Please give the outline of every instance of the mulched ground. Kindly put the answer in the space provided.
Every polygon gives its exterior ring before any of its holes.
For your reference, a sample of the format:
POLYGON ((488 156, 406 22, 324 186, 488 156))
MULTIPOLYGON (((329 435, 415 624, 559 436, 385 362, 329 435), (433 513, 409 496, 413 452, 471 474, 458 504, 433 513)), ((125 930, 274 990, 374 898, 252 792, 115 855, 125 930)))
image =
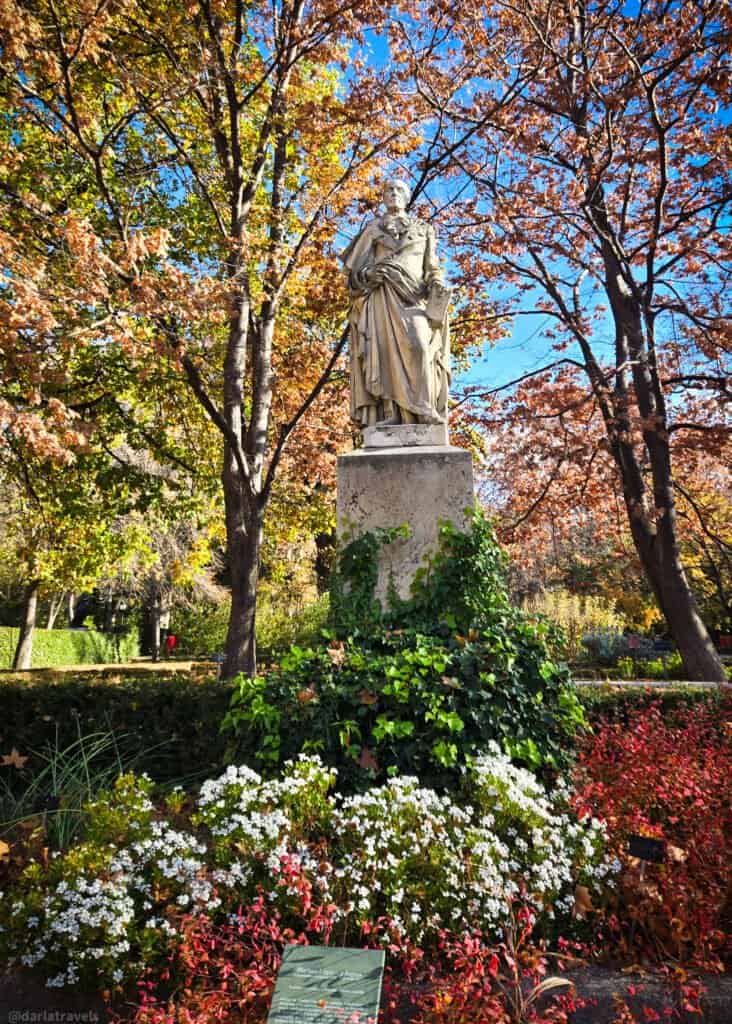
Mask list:
MULTIPOLYGON (((26 973, 8 972, 0 976, 0 1024, 105 1024, 109 1017, 108 1009, 101 996, 45 989, 38 978, 26 973)), ((610 1024, 617 1012, 616 997, 624 999, 640 1020, 644 1020, 643 1006, 656 1011, 663 1021, 671 1019, 663 1012, 675 1006, 674 994, 670 988, 650 975, 640 976, 593 966, 565 972, 562 976, 573 979, 579 995, 588 1000, 588 1005, 571 1016, 572 1024, 610 1024), (635 994, 628 995, 628 985, 635 994)), ((732 974, 721 976, 708 976, 703 979, 705 991, 703 1016, 686 1014, 673 1017, 674 1024, 732 1024, 732 974)), ((117 1010, 124 1011, 124 1005, 117 1004, 117 1010)))

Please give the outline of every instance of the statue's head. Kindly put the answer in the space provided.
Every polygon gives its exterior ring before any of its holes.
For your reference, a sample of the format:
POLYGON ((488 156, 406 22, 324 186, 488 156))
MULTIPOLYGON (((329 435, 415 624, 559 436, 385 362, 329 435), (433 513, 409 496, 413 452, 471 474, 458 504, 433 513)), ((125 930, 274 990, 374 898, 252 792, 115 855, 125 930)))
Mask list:
POLYGON ((396 210, 403 211, 406 207, 411 194, 411 189, 405 181, 396 178, 387 180, 384 186, 382 195, 384 206, 391 212, 396 210))

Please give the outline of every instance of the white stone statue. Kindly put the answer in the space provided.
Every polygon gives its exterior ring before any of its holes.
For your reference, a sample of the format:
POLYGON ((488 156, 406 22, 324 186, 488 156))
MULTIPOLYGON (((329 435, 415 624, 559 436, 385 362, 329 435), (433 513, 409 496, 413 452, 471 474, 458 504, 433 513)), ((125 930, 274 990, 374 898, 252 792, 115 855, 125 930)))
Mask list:
POLYGON ((384 187, 383 202, 387 213, 368 222, 342 255, 352 301, 350 316, 351 372, 351 416, 363 429, 377 424, 421 423, 436 424, 445 422, 449 381, 449 332, 447 316, 450 289, 445 287, 437 257, 435 234, 431 225, 404 212, 411 192, 405 182, 393 179, 384 187))

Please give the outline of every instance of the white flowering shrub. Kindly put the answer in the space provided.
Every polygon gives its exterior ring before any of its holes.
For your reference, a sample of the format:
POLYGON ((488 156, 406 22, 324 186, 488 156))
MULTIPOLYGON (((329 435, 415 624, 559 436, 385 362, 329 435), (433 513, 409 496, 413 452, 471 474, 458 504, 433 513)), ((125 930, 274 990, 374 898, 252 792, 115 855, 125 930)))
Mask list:
POLYGON ((113 793, 89 806, 88 840, 63 855, 52 858, 45 872, 37 862, 26 869, 3 924, 9 950, 24 966, 42 965, 46 970, 48 987, 75 985, 80 981, 97 977, 116 984, 136 976, 150 958, 164 951, 177 930, 169 915, 172 908, 215 908, 218 902, 203 859, 208 849, 194 835, 181 832, 155 817, 156 810, 149 796, 152 786, 148 778, 125 775, 118 779, 113 793))
POLYGON ((508 860, 508 851, 491 830, 489 821, 477 822, 472 808, 461 808, 448 797, 420 787, 417 778, 401 777, 363 795, 345 799, 336 814, 339 845, 334 876, 336 902, 344 914, 352 913, 358 922, 371 921, 386 915, 395 931, 420 943, 428 932, 446 928, 460 932, 467 927, 495 925, 506 911, 507 901, 518 889, 508 870, 501 876, 500 867, 508 860))
POLYGON ((512 877, 521 879, 523 888, 537 908, 552 917, 556 911, 570 911, 574 904, 575 884, 582 884, 595 891, 602 889, 621 865, 605 856, 605 827, 595 818, 578 821, 568 808, 569 793, 560 785, 550 799, 543 787, 532 773, 515 765, 492 742, 487 753, 477 757, 471 769, 470 790, 478 814, 510 853, 510 857, 502 866, 502 874, 507 870, 512 877))
POLYGON ((86 841, 44 866, 34 862, 2 902, 0 944, 15 962, 44 969, 48 986, 129 982, 178 940, 183 915, 200 911, 224 917, 261 894, 282 915, 302 913, 303 885, 309 902, 334 905, 344 936, 382 921, 389 933, 423 943, 442 929, 457 933, 476 928, 495 933, 505 919, 510 899, 519 893, 530 898, 544 919, 570 906, 577 881, 596 893, 607 881, 611 868, 604 854, 604 833, 599 821, 579 822, 549 798, 532 774, 516 767, 494 746, 465 773, 463 794, 447 796, 422 787, 416 778, 401 777, 361 795, 344 798, 331 793, 336 773, 311 756, 287 764, 281 778, 267 782, 245 767, 230 767, 220 778, 203 783, 193 810, 183 813, 183 800, 173 798, 162 812, 150 800, 151 784, 145 777, 122 776, 109 796, 90 806, 86 841))
POLYGON ((454 799, 420 787, 417 778, 400 777, 384 787, 343 800, 335 815, 339 844, 334 875, 335 898, 343 914, 352 913, 359 922, 387 916, 395 930, 421 943, 429 932, 445 928, 459 932, 477 927, 490 933, 499 929, 505 920, 511 898, 521 893, 549 918, 574 906, 574 888, 579 881, 595 892, 604 887, 615 866, 605 855, 605 828, 595 819, 579 823, 570 813, 557 810, 534 775, 512 764, 494 743, 486 754, 477 757, 466 778, 465 795, 470 802, 456 803, 454 799))
POLYGON ((266 782, 245 766, 230 766, 220 778, 206 781, 201 788, 193 824, 206 826, 212 837, 214 851, 218 859, 227 864, 233 847, 250 857, 268 856, 279 851, 283 853, 315 832, 327 829, 333 806, 327 795, 335 783, 336 771, 323 766, 319 759, 303 756, 286 764, 282 778, 266 782))

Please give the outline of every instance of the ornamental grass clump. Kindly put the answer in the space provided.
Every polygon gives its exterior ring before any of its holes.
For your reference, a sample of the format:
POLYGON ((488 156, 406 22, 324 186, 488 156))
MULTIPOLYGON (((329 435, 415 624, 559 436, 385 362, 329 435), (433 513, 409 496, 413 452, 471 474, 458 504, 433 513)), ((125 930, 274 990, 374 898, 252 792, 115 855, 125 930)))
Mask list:
POLYGON ((448 796, 422 786, 416 778, 400 776, 365 793, 347 796, 333 792, 336 773, 315 757, 303 755, 286 765, 279 779, 265 780, 248 768, 231 766, 220 778, 204 783, 192 803, 175 793, 159 805, 152 801, 152 785, 146 777, 122 776, 111 792, 87 807, 88 828, 83 841, 70 850, 29 866, 3 901, 0 914, 2 950, 16 963, 43 970, 49 986, 109 987, 133 981, 147 967, 162 963, 181 940, 183 921, 204 913, 220 923, 260 899, 285 930, 315 929, 329 941, 360 944, 363 940, 437 945, 441 935, 474 930, 499 938, 511 902, 519 896, 535 908, 538 924, 546 930, 555 912, 569 908, 577 881, 584 880, 597 898, 605 891, 611 866, 604 854, 604 834, 598 823, 581 821, 554 805, 531 773, 514 768, 495 745, 465 772, 460 791, 448 796))

